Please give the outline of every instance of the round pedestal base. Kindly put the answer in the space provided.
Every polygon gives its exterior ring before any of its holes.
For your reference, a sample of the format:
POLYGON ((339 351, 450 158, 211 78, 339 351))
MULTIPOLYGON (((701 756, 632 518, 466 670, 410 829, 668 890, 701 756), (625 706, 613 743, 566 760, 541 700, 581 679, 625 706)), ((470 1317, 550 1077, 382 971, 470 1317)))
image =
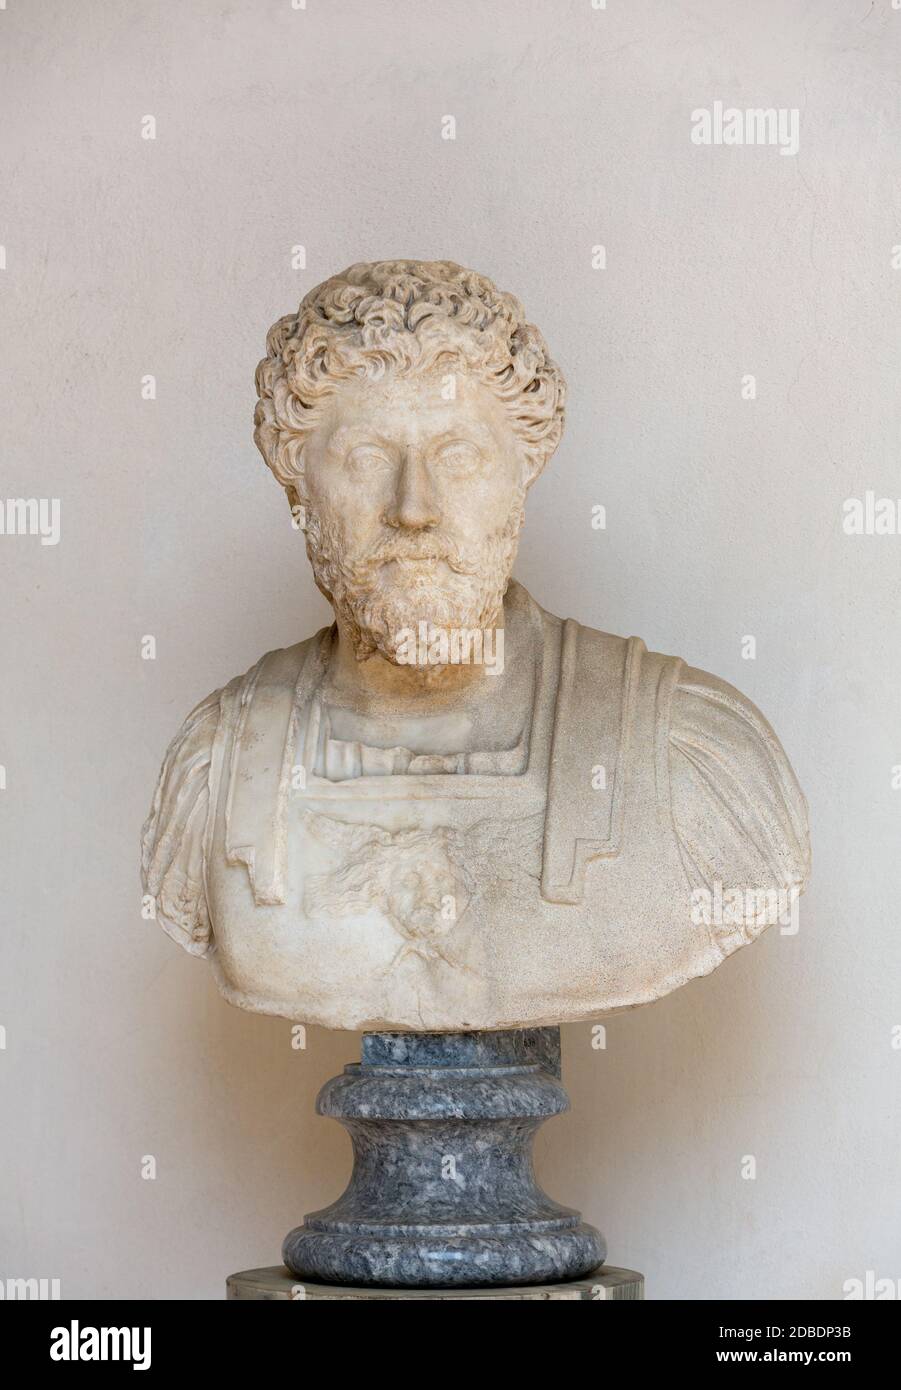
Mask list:
POLYGON ((639 1273, 606 1265, 588 1274, 584 1279, 546 1285, 482 1288, 429 1289, 425 1290, 370 1288, 318 1284, 299 1281, 283 1266, 249 1270, 231 1275, 227 1281, 227 1297, 231 1300, 328 1301, 383 1301, 387 1300, 428 1301, 460 1300, 475 1301, 639 1301, 644 1299, 644 1277, 639 1273))
POLYGON ((536 1183, 532 1162, 532 1138, 542 1123, 570 1106, 560 1079, 559 1028, 464 1034, 364 1034, 361 1060, 324 1085, 317 1100, 317 1112, 338 1119, 351 1134, 355 1163, 348 1188, 333 1205, 310 1215, 284 1239, 284 1263, 300 1282, 418 1289, 539 1284, 578 1279, 601 1265, 607 1252, 603 1238, 573 1210, 554 1201, 536 1183))
POLYGON ((446 1287, 503 1284, 541 1284, 565 1276, 567 1271, 590 1271, 604 1255, 604 1244, 597 1231, 574 1218, 567 1229, 556 1231, 495 1231, 489 1235, 478 1235, 466 1230, 438 1232, 429 1237, 402 1231, 393 1236, 340 1235, 297 1228, 284 1241, 283 1255, 291 1270, 315 1270, 318 1278, 338 1283, 382 1284, 421 1289, 436 1285, 446 1287))

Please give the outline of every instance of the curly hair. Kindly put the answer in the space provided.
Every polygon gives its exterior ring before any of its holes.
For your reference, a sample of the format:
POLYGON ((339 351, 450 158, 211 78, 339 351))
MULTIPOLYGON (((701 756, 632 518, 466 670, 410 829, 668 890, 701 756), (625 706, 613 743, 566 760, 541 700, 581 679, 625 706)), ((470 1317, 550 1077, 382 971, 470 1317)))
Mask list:
POLYGON ((392 371, 404 374, 465 365, 503 402, 524 451, 528 471, 526 487, 536 479, 560 442, 564 424, 565 382, 538 329, 526 321, 522 305, 513 295, 499 291, 488 278, 449 261, 394 260, 355 264, 307 293, 297 312, 281 318, 267 333, 267 354, 257 366, 254 439, 267 464, 282 486, 291 489, 303 478, 303 447, 307 434, 318 424, 324 402, 344 380, 355 379, 379 380, 392 371))

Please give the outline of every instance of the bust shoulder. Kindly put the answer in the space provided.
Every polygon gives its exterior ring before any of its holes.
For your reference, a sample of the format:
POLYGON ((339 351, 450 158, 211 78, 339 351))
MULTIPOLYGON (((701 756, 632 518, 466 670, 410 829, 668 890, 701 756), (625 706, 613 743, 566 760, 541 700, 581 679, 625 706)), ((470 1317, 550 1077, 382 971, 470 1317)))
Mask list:
POLYGON ((691 890, 802 891, 809 875, 810 854, 806 802, 777 735, 753 703, 728 683, 673 656, 648 650, 642 639, 618 637, 567 619, 563 624, 557 704, 551 760, 542 892, 549 901, 574 904, 584 896, 586 865, 594 859, 620 857, 627 845, 663 824, 675 838, 685 880, 691 890))
POLYGON ((680 851, 692 888, 714 892, 717 884, 728 889, 802 892, 811 872, 807 802, 781 743, 766 718, 751 701, 727 681, 682 663, 671 702, 668 733, 670 796, 680 851))
POLYGON ((154 899, 156 919, 166 932, 192 955, 208 956, 212 948, 212 933, 204 886, 204 856, 208 834, 208 814, 221 768, 215 752, 241 730, 242 717, 253 700, 266 707, 282 692, 290 699, 300 672, 319 648, 328 628, 293 646, 265 653, 252 667, 206 697, 192 709, 168 747, 161 769, 150 811, 142 830, 142 880, 145 894, 154 899))
POLYGON ((167 933, 193 955, 208 955, 212 935, 203 886, 203 845, 209 802, 209 780, 212 750, 219 723, 223 690, 217 690, 196 705, 172 740, 165 755, 149 813, 142 830, 142 881, 145 894, 153 897, 156 919, 167 933))

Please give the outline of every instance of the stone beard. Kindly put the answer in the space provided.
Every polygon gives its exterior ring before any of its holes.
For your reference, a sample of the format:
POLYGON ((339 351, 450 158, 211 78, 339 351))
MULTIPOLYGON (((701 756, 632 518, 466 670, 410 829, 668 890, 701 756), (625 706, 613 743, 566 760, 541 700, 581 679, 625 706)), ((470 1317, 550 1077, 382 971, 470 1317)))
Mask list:
POLYGON ((392 261, 357 265, 310 291, 298 311, 275 324, 257 374, 256 443, 303 522, 316 581, 335 608, 335 625, 292 647, 271 653, 195 707, 168 750, 143 839, 143 879, 164 929, 191 953, 209 958, 225 998, 245 1008, 343 1029, 422 1031, 495 1030, 595 1018, 653 1000, 708 971, 778 921, 786 931, 810 868, 806 804, 784 752, 764 717, 733 687, 674 658, 545 612, 510 576, 528 489, 556 448, 563 426, 564 381, 518 301, 478 274, 447 262, 392 261), (503 628, 504 663, 489 674, 479 664, 418 670, 403 666, 401 635, 423 624, 446 631, 503 628))
POLYGON ((516 552, 523 515, 521 494, 504 526, 480 545, 468 547, 441 533, 424 536, 388 536, 367 553, 354 555, 352 536, 346 536, 340 522, 325 523, 302 501, 308 554, 318 586, 343 618, 357 658, 363 660, 377 651, 394 664, 401 635, 417 629, 423 623, 446 632, 469 630, 484 632, 496 625, 516 552), (394 569, 394 582, 387 580, 384 571, 394 569))

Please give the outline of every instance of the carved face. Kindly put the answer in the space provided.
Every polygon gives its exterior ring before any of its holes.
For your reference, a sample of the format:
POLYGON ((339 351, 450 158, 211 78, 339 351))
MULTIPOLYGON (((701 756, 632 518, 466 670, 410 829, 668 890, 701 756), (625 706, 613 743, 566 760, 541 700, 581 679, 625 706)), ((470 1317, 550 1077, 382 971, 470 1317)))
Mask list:
POLYGON ((435 373, 342 383, 329 401, 304 447, 304 486, 300 497, 306 512, 307 545, 317 582, 344 619, 360 659, 377 650, 392 661, 402 634, 422 621, 444 629, 493 627, 512 567, 523 513, 525 468, 520 446, 502 403, 471 374, 454 373, 455 400, 444 399, 450 375, 435 373))

